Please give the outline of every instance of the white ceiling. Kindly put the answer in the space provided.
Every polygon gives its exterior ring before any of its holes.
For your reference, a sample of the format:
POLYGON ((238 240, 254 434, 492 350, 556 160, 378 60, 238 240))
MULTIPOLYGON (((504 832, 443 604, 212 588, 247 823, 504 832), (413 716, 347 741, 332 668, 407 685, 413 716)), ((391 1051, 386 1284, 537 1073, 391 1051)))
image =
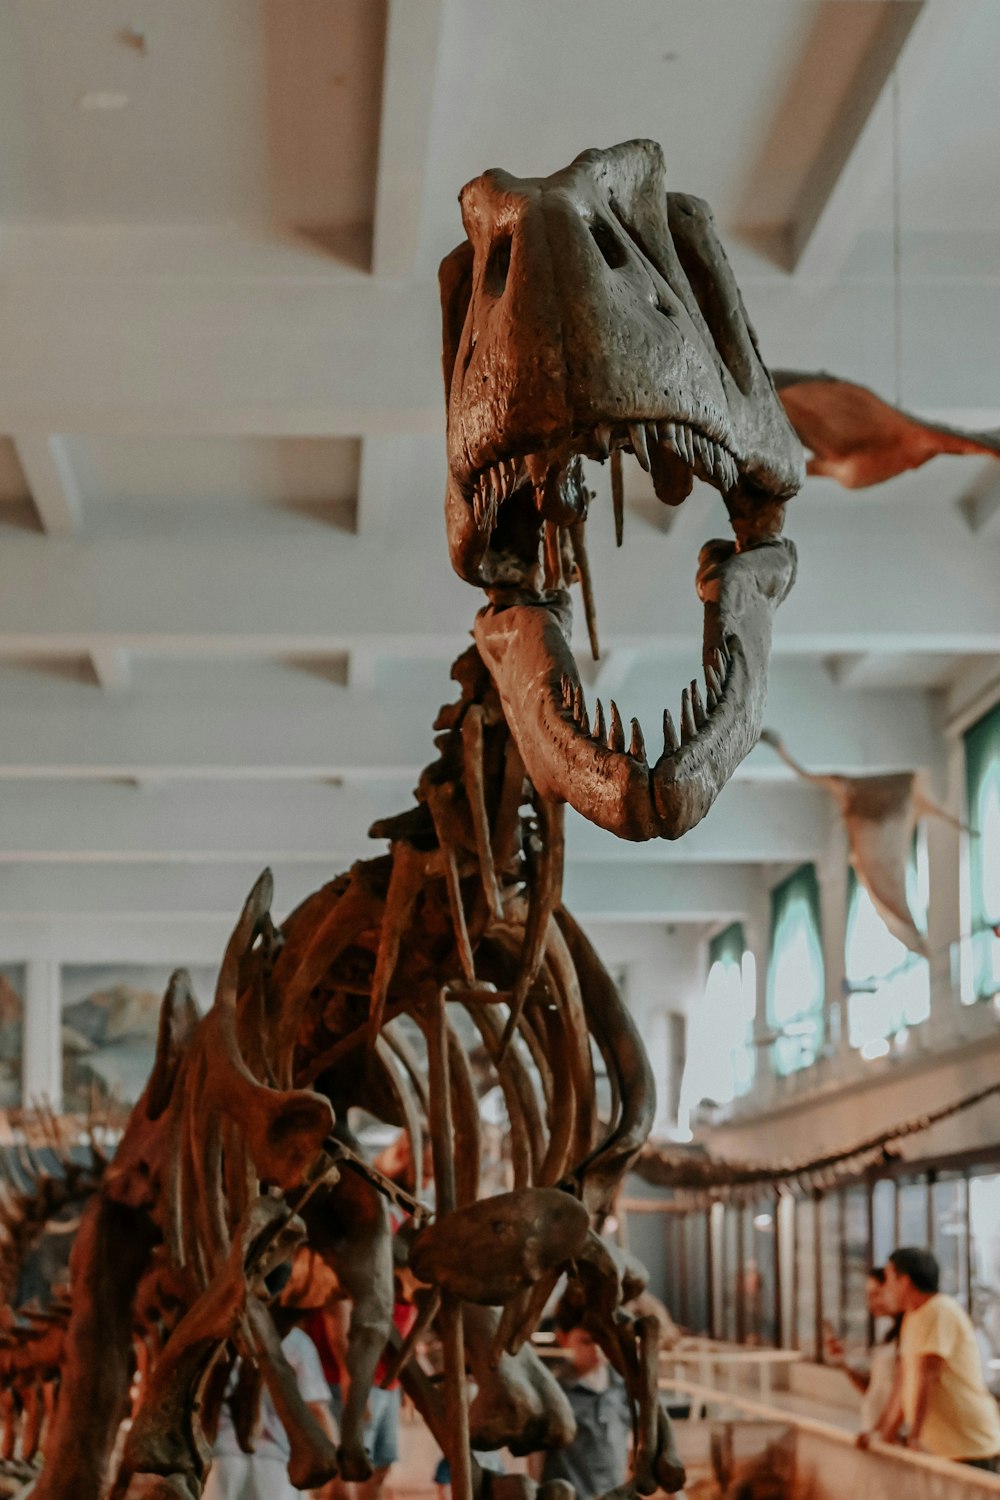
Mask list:
MULTIPOLYGON (((0 924, 96 916, 107 922, 232 913, 261 862, 274 861, 282 909, 365 850, 368 822, 405 804, 479 598, 449 572, 442 521, 444 463, 435 264, 460 236, 457 190, 486 166, 546 174, 583 149, 646 133, 662 141, 672 185, 708 198, 724 233, 767 357, 776 365, 833 369, 894 393, 892 253, 893 63, 897 65, 902 259, 902 394, 907 404, 948 419, 1000 424, 1000 94, 1000 8, 986 0, 472 0, 24 0, 0 0, 0 924)), ((941 764, 940 695, 1000 652, 1000 488, 995 465, 951 458, 860 496, 811 480, 788 516, 801 559, 798 585, 778 617, 769 718, 804 760, 845 770, 941 764)), ((739 911, 759 866, 815 855, 828 827, 828 805, 759 748, 705 825, 678 846, 626 847, 573 819, 567 893, 584 914, 623 920, 698 921, 739 911)), ((594 689, 653 726, 696 666, 701 622, 692 582, 699 545, 726 524, 717 496, 700 490, 679 513, 665 511, 632 465, 624 550, 615 552, 608 505, 591 526, 604 661, 585 670, 594 689)))

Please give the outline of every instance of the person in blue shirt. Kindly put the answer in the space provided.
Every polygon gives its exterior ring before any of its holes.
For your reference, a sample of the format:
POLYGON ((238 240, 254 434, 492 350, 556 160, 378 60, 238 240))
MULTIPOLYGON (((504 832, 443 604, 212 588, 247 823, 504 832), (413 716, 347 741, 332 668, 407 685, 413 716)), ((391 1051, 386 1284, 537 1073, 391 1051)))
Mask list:
POLYGON ((631 1411, 624 1384, 582 1323, 582 1311, 562 1301, 555 1314, 555 1333, 566 1360, 554 1369, 571 1407, 576 1423, 576 1434, 569 1446, 546 1453, 542 1471, 542 1483, 561 1478, 574 1486, 578 1500, 592 1500, 624 1483, 627 1476, 632 1432, 631 1411))

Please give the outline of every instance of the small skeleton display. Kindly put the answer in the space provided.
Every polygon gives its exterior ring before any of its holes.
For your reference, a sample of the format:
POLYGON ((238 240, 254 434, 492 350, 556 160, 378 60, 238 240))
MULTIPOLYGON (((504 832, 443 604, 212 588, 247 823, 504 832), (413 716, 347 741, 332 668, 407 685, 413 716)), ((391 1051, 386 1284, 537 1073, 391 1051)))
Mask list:
POLYGON ((193 1500, 201 1493, 221 1391, 235 1355, 259 1370, 290 1438, 289 1477, 301 1487, 370 1473, 361 1433, 377 1359, 394 1342, 388 1185, 362 1163, 344 1122, 353 1105, 409 1131, 417 1165, 425 1129, 432 1140, 436 1201, 432 1222, 418 1212, 407 1234, 411 1272, 425 1285, 420 1324, 436 1321, 445 1358, 442 1388, 429 1382, 406 1339, 394 1366, 451 1462, 455 1498, 534 1492, 530 1480, 481 1472, 470 1450, 507 1446, 517 1454, 566 1443, 574 1431, 567 1400, 528 1343, 548 1298, 564 1274, 587 1306, 590 1328, 624 1381, 635 1412, 634 1492, 680 1489, 684 1476, 657 1393, 657 1324, 623 1310, 644 1276, 593 1229, 651 1129, 655 1090, 642 1042, 608 974, 561 901, 564 802, 623 838, 679 837, 701 818, 761 731, 773 611, 794 580, 795 550, 780 535, 784 503, 801 481, 802 453, 775 395, 705 204, 666 191, 660 148, 643 140, 584 155, 553 178, 521 180, 493 171, 465 187, 460 201, 468 240, 442 264, 448 460, 446 515, 453 566, 488 594, 469 649, 452 668, 460 694, 436 719, 438 757, 421 775, 414 808, 371 829, 390 849, 322 887, 276 928, 266 873, 252 891, 225 954, 213 1007, 202 1018, 182 972, 164 998, 154 1072, 76 1240, 60 1394, 35 1500, 82 1500, 106 1493, 111 1451, 130 1392, 133 1335, 141 1336, 141 1391, 112 1493, 128 1500, 193 1500), (581 457, 620 462, 623 449, 649 469, 661 500, 681 504, 697 474, 724 494, 736 539, 703 547, 696 584, 704 607, 704 685, 683 689, 679 727, 663 712, 664 750, 650 761, 634 720, 628 747, 618 708, 587 710, 570 646, 570 582, 581 581, 593 640, 597 633, 585 540, 587 504, 581 457), (300 1399, 264 1295, 263 1278, 302 1239, 328 1260, 352 1305, 341 1443, 334 1449, 300 1399), (480 1199, 480 1119, 465 1030, 479 1038, 509 1115, 512 1191, 480 1199), (609 1109, 597 1112, 594 1056, 610 1083, 609 1109))
POLYGON ((1000 429, 970 430, 924 419, 887 402, 863 385, 822 372, 774 371, 775 381, 784 407, 809 456, 807 473, 833 478, 847 489, 865 488, 886 481, 944 454, 979 455, 1000 458, 1000 429))
POLYGON ((810 772, 795 760, 775 732, 765 729, 760 736, 799 777, 825 790, 835 799, 848 836, 851 865, 887 929, 910 951, 925 957, 930 952, 911 911, 907 895, 907 874, 915 831, 920 820, 932 816, 964 831, 969 831, 933 798, 925 774, 916 770, 867 775, 810 772))

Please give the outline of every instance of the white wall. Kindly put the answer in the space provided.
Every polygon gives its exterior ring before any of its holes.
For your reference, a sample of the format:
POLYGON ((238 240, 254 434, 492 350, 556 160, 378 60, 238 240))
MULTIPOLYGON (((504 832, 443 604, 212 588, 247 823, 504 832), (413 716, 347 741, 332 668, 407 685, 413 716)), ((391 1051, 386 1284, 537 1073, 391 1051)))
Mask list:
MULTIPOLYGON (((820 1062, 783 1080, 772 1077, 767 1046, 758 1050, 758 1084, 746 1099, 737 1102, 724 1123, 697 1132, 721 1155, 754 1159, 800 1159, 844 1146, 965 1097, 995 1081, 1000 1063, 1000 1016, 993 1005, 961 1005, 964 951, 961 939, 969 927, 964 893, 965 835, 938 819, 927 820, 930 895, 928 934, 931 951, 931 1019, 910 1031, 903 1050, 869 1062, 849 1047, 843 994, 847 851, 843 826, 831 802, 829 838, 817 866, 820 886, 826 980, 826 1040, 820 1062)), ((965 814, 963 732, 1000 700, 998 665, 995 659, 976 663, 958 678, 941 707, 943 751, 934 789, 947 809, 961 819, 965 814)), ((996 1096, 913 1138, 901 1150, 910 1157, 941 1155, 1000 1143, 1000 1100, 996 1096)), ((761 869, 760 901, 746 922, 747 940, 758 962, 758 1028, 764 1032, 770 889, 789 872, 787 867, 761 869)))
POLYGON ((678 1063, 670 1044, 669 1013, 686 1016, 690 1007, 699 1001, 704 985, 704 950, 700 927, 678 924, 587 923, 587 933, 612 975, 624 971, 624 994, 648 1050, 657 1086, 657 1113, 653 1134, 664 1137, 677 1121, 669 1117, 667 1106, 671 1077, 678 1063))

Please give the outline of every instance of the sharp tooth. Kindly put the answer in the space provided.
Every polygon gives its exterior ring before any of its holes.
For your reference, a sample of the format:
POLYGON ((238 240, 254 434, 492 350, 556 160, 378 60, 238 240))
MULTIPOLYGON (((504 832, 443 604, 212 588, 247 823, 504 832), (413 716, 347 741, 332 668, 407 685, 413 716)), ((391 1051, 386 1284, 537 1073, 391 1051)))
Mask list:
POLYGON ((614 518, 616 545, 620 548, 623 540, 624 518, 624 497, 621 456, 619 450, 615 450, 611 459, 611 484, 614 518))
POLYGON ((574 696, 574 692, 573 685, 568 675, 564 673, 561 679, 561 688, 562 700, 564 708, 572 708, 574 696))
POLYGON ((647 760, 643 735, 639 721, 633 718, 631 722, 631 737, 629 755, 643 763, 647 760))
POLYGON ((738 481, 738 472, 736 464, 729 451, 722 449, 722 470, 727 493, 734 489, 738 481))
POLYGON ((490 470, 490 482, 492 486, 494 496, 496 501, 502 501, 505 497, 504 482, 499 464, 494 464, 490 470))
POLYGON ((712 664, 707 664, 705 670, 706 683, 708 692, 715 696, 716 701, 721 695, 721 685, 719 677, 712 664))
POLYGON ((624 752, 624 731, 620 713, 615 702, 611 699, 610 706, 610 720, 607 743, 609 749, 619 753, 624 752))
POLYGON ((579 724, 586 712, 586 709, 583 692, 581 685, 577 684, 573 697, 573 718, 579 724))
POLYGON ((697 732, 697 727, 694 717, 689 689, 685 687, 682 692, 680 718, 682 742, 685 743, 694 738, 697 732))
POLYGON ((693 715, 696 726, 700 729, 707 723, 707 717, 701 696, 700 688, 697 679, 692 679, 690 686, 690 693, 693 715))
POLYGON ((585 737, 590 736, 590 729, 588 712, 585 703, 581 707, 580 717, 578 722, 580 733, 585 737))
POLYGON ((679 451, 676 427, 673 422, 659 422, 657 426, 659 441, 670 448, 678 457, 683 456, 679 451))
POLYGON ((709 687, 707 687, 705 703, 708 714, 711 715, 716 707, 718 702, 717 694, 709 687))
POLYGON ((693 467, 695 461, 693 440, 693 436, 689 427, 685 423, 678 426, 678 436, 683 445, 683 455, 690 468, 693 467))
POLYGON ((711 478, 714 474, 714 466, 711 443, 698 435, 696 439, 697 452, 701 465, 707 477, 711 478))
POLYGON ((473 498, 473 508, 475 521, 480 532, 488 542, 494 528, 496 516, 496 502, 484 475, 479 477, 473 498))
POLYGON ((612 432, 611 424, 604 423, 595 425, 594 434, 595 444, 602 458, 605 459, 610 455, 612 432))
POLYGON ((634 453, 642 468, 648 473, 650 469, 650 464, 647 445, 645 426, 640 422, 629 423, 629 435, 634 453))
POLYGON ((665 708, 663 712, 663 726, 664 748, 666 754, 673 754, 679 747, 680 741, 669 709, 665 708))
POLYGON ((606 731, 603 707, 599 697, 596 701, 596 706, 593 726, 592 737, 597 743, 604 745, 606 738, 606 731))

